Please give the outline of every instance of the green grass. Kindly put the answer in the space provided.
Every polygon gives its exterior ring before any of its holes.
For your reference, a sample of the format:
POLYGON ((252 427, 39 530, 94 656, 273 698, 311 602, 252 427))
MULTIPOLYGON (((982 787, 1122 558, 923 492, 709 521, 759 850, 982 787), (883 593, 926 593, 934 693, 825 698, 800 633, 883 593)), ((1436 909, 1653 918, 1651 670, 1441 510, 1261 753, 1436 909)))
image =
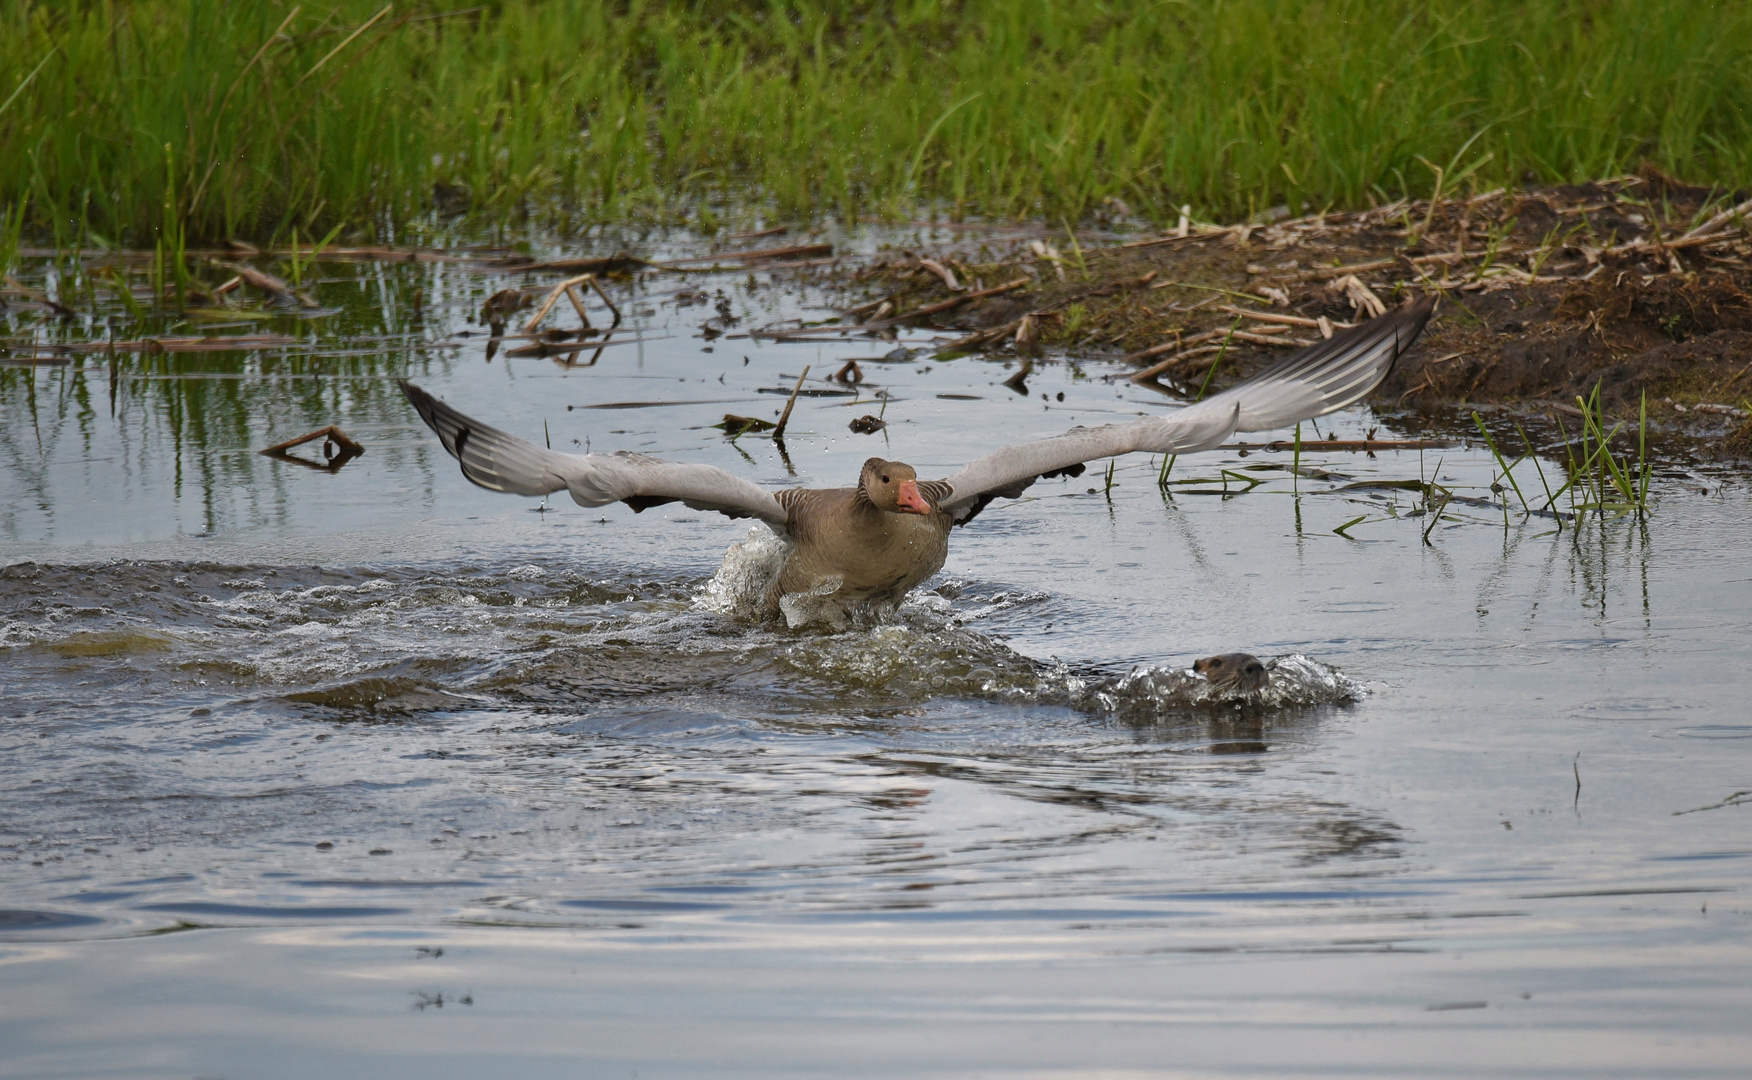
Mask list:
POLYGON ((1452 186, 1579 180, 1623 173, 1647 159, 1680 176, 1729 184, 1752 184, 1752 4, 1630 0, 1188 0, 1138 4, 1032 0, 670 4, 502 0, 456 15, 467 0, 401 2, 384 14, 380 0, 307 0, 294 16, 291 0, 15 0, 0 6, 0 202, 26 208, 31 234, 147 245, 223 237, 360 236, 391 240, 432 219, 435 184, 487 223, 526 222, 570 232, 603 220, 685 221, 707 227, 755 218, 966 216, 1083 221, 1114 196, 1151 220, 1171 221, 1185 203, 1200 217, 1234 216, 1285 203, 1294 209, 1360 205, 1433 190, 1439 166, 1452 186))

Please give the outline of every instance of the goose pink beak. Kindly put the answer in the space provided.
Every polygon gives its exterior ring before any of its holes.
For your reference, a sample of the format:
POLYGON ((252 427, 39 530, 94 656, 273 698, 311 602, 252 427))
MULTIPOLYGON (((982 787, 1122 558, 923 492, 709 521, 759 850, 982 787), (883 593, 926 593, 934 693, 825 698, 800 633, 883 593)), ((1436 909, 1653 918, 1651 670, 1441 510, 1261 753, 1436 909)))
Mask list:
POLYGON ((901 512, 925 515, 935 513, 934 508, 920 494, 915 481, 901 481, 897 489, 897 504, 901 512))

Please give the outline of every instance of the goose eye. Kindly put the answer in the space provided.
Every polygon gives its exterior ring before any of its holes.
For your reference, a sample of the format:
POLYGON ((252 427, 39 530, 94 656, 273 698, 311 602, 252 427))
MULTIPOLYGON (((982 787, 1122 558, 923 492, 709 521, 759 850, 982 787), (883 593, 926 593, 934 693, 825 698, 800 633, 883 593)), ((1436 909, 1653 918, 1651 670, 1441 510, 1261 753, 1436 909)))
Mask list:
POLYGON ((881 482, 885 484, 890 483, 890 477, 887 475, 883 475, 881 478, 881 482))

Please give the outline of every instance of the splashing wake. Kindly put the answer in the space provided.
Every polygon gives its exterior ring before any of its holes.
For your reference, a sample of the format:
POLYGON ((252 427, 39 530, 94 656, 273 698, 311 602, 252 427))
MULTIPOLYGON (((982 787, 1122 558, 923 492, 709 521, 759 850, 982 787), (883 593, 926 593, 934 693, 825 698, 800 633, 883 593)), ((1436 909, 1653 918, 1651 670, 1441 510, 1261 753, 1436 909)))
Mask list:
MULTIPOLYGON (((1269 684, 1253 692, 1218 686, 1188 669, 1142 665, 1123 675, 1082 674, 1057 661, 1036 661, 967 626, 968 613, 954 613, 948 600, 933 591, 916 591, 900 604, 877 609, 838 600, 838 580, 829 580, 809 592, 787 595, 777 603, 787 629, 818 631, 779 646, 779 663, 808 682, 903 699, 938 696, 985 698, 1024 704, 1055 704, 1138 722, 1184 711, 1268 711, 1347 703, 1366 696, 1364 685, 1309 657, 1294 653, 1266 661, 1269 684)), ((755 525, 745 539, 731 547, 716 574, 696 595, 695 608, 746 622, 760 620, 774 610, 768 598, 791 545, 764 525, 755 525)))

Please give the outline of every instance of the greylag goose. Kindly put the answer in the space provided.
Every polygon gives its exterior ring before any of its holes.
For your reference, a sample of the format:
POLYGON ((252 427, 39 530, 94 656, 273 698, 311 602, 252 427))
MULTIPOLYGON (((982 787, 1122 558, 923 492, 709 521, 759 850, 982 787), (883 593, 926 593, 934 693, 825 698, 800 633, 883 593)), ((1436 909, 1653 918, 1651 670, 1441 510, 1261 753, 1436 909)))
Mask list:
POLYGON ((1216 447, 1235 433, 1276 429, 1341 409, 1361 399, 1382 381, 1428 320, 1437 298, 1430 295, 1298 352, 1243 383, 1166 415, 1092 428, 1078 426, 1059 436, 993 451, 942 480, 920 480, 911 465, 871 457, 862 467, 856 488, 767 490, 712 466, 671 462, 631 452, 577 455, 557 452, 470 419, 405 379, 400 387, 471 483, 493 490, 534 497, 566 489, 576 503, 592 508, 621 500, 637 511, 672 501, 737 518, 759 518, 792 543, 768 600, 771 607, 781 595, 816 590, 838 578, 837 598, 843 602, 893 602, 937 572, 945 562, 950 529, 969 522, 996 497, 1017 498, 1039 478, 1080 473, 1085 462, 1136 452, 1183 455, 1216 447))

